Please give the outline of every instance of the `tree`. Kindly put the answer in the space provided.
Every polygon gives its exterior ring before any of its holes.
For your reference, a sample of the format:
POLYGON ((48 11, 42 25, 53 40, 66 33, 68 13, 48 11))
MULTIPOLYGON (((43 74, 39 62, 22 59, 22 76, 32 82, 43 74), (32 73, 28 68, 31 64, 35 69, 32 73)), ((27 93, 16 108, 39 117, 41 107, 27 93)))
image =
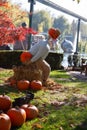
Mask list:
POLYGON ((85 23, 81 21, 81 26, 80 24, 81 32, 81 33, 83 37, 87 37, 87 23, 85 23))
POLYGON ((22 27, 16 28, 9 17, 8 17, 6 13, 3 13, 1 10, 0 13, 0 20, 1 18, 0 23, 0 45, 4 44, 13 43, 17 40, 24 40, 26 32, 26 30, 23 30, 22 27))
POLYGON ((15 28, 14 24, 13 24, 11 19, 7 16, 6 12, 0 11, 0 45, 2 45, 4 43, 13 43, 12 33, 11 33, 14 28, 15 28))
POLYGON ((71 34, 74 36, 76 34, 77 28, 77 23, 74 19, 71 24, 71 34))
POLYGON ((55 28, 59 28, 61 31, 61 32, 63 35, 71 33, 70 32, 70 26, 67 19, 63 16, 59 16, 59 17, 54 19, 53 25, 55 28))
POLYGON ((34 29, 39 31, 40 29, 40 32, 44 32, 42 31, 47 32, 48 28, 50 28, 52 26, 52 22, 53 22, 50 15, 49 16, 49 12, 42 10, 40 11, 39 11, 33 14, 33 18, 32 25, 34 29))
POLYGON ((13 44, 16 40, 20 40, 21 41, 25 39, 26 34, 30 34, 31 33, 36 34, 37 32, 30 28, 25 28, 27 29, 20 27, 16 27, 13 22, 11 18, 9 17, 10 15, 10 13, 8 17, 8 12, 6 10, 7 7, 8 9, 9 5, 8 7, 9 4, 4 2, 3 4, 3 1, 0 5, 2 8, 2 12, 0 9, 0 45, 5 44, 12 43, 13 44), (3 6, 6 7, 4 10, 3 6))
POLYGON ((14 5, 10 2, 5 2, 7 3, 0 4, 0 8, 4 13, 5 11, 11 20, 12 18, 12 23, 13 21, 14 25, 19 26, 22 22, 26 22, 28 24, 29 23, 28 14, 26 11, 21 10, 20 6, 19 5, 15 5, 14 3, 14 5))

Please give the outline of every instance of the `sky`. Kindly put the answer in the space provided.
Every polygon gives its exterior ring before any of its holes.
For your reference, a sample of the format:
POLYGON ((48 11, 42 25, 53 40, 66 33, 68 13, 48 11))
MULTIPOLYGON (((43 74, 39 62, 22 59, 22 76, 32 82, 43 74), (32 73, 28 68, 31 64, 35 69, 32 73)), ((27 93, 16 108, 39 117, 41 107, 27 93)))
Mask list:
MULTIPOLYGON (((67 9, 75 13, 80 15, 85 18, 87 18, 87 10, 86 12, 87 8, 87 0, 80 0, 80 2, 78 5, 77 0, 72 1, 74 0, 49 0, 52 1, 54 3, 58 4, 58 5, 67 9)), ((47 6, 40 3, 36 1, 36 4, 34 6, 34 10, 39 10, 43 9, 49 11, 50 11, 53 16, 57 17, 61 15, 63 15, 70 21, 68 22, 72 22, 73 18, 74 20, 75 18, 69 15, 65 15, 67 14, 60 12, 62 11, 58 11, 47 6)), ((30 11, 30 3, 28 3, 28 0, 11 0, 17 3, 19 3, 22 8, 28 10, 26 11, 30 11)))

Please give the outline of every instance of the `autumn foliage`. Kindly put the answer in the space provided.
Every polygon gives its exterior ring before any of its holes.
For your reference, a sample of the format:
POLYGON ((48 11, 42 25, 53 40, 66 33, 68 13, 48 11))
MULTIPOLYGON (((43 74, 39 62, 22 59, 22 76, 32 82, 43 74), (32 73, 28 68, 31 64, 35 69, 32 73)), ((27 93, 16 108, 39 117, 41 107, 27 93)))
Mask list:
POLYGON ((38 33, 31 28, 29 28, 15 27, 15 26, 12 22, 12 20, 8 17, 6 13, 3 13, 1 10, 0 12, 0 20, 1 18, 0 23, 0 45, 4 43, 5 44, 9 43, 13 43, 17 40, 20 40, 21 41, 25 39, 26 34, 31 34, 29 33, 34 34, 38 33))
MULTIPOLYGON (((5 44, 9 44, 7 43, 14 44, 16 40, 17 40, 21 41, 25 39, 26 34, 34 34, 38 33, 31 28, 27 28, 17 27, 13 24, 13 22, 6 12, 7 11, 4 11, 0 10, 0 45, 5 44)), ((9 8, 9 4, 5 1, 4 3, 2 0, 0 0, 0 7, 4 6, 6 9, 6 7, 9 8)))

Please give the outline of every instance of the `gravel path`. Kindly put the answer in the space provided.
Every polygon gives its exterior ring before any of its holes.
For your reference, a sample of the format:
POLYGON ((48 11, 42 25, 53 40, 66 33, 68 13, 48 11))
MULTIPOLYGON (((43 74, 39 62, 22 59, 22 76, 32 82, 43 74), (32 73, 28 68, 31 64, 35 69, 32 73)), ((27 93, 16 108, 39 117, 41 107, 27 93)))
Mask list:
POLYGON ((76 78, 82 81, 87 81, 87 75, 86 77, 84 73, 80 74, 82 73, 78 71, 69 71, 66 73, 71 75, 71 76, 76 78))

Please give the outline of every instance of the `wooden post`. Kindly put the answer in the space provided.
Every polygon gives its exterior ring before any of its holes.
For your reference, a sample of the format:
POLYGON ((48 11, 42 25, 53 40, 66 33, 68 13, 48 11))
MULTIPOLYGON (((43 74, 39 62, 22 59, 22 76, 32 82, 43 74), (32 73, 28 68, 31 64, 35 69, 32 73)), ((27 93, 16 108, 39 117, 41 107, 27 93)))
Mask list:
POLYGON ((76 53, 78 53, 78 48, 79 36, 80 24, 80 19, 78 19, 78 23, 77 30, 77 40, 76 49, 76 53))
MULTIPOLYGON (((32 28, 32 22, 33 12, 35 1, 36 0, 28 0, 29 3, 30 1, 30 7, 29 20, 29 28, 32 28)), ((32 34, 29 34, 28 41, 28 50, 31 46, 31 38, 32 34)))

